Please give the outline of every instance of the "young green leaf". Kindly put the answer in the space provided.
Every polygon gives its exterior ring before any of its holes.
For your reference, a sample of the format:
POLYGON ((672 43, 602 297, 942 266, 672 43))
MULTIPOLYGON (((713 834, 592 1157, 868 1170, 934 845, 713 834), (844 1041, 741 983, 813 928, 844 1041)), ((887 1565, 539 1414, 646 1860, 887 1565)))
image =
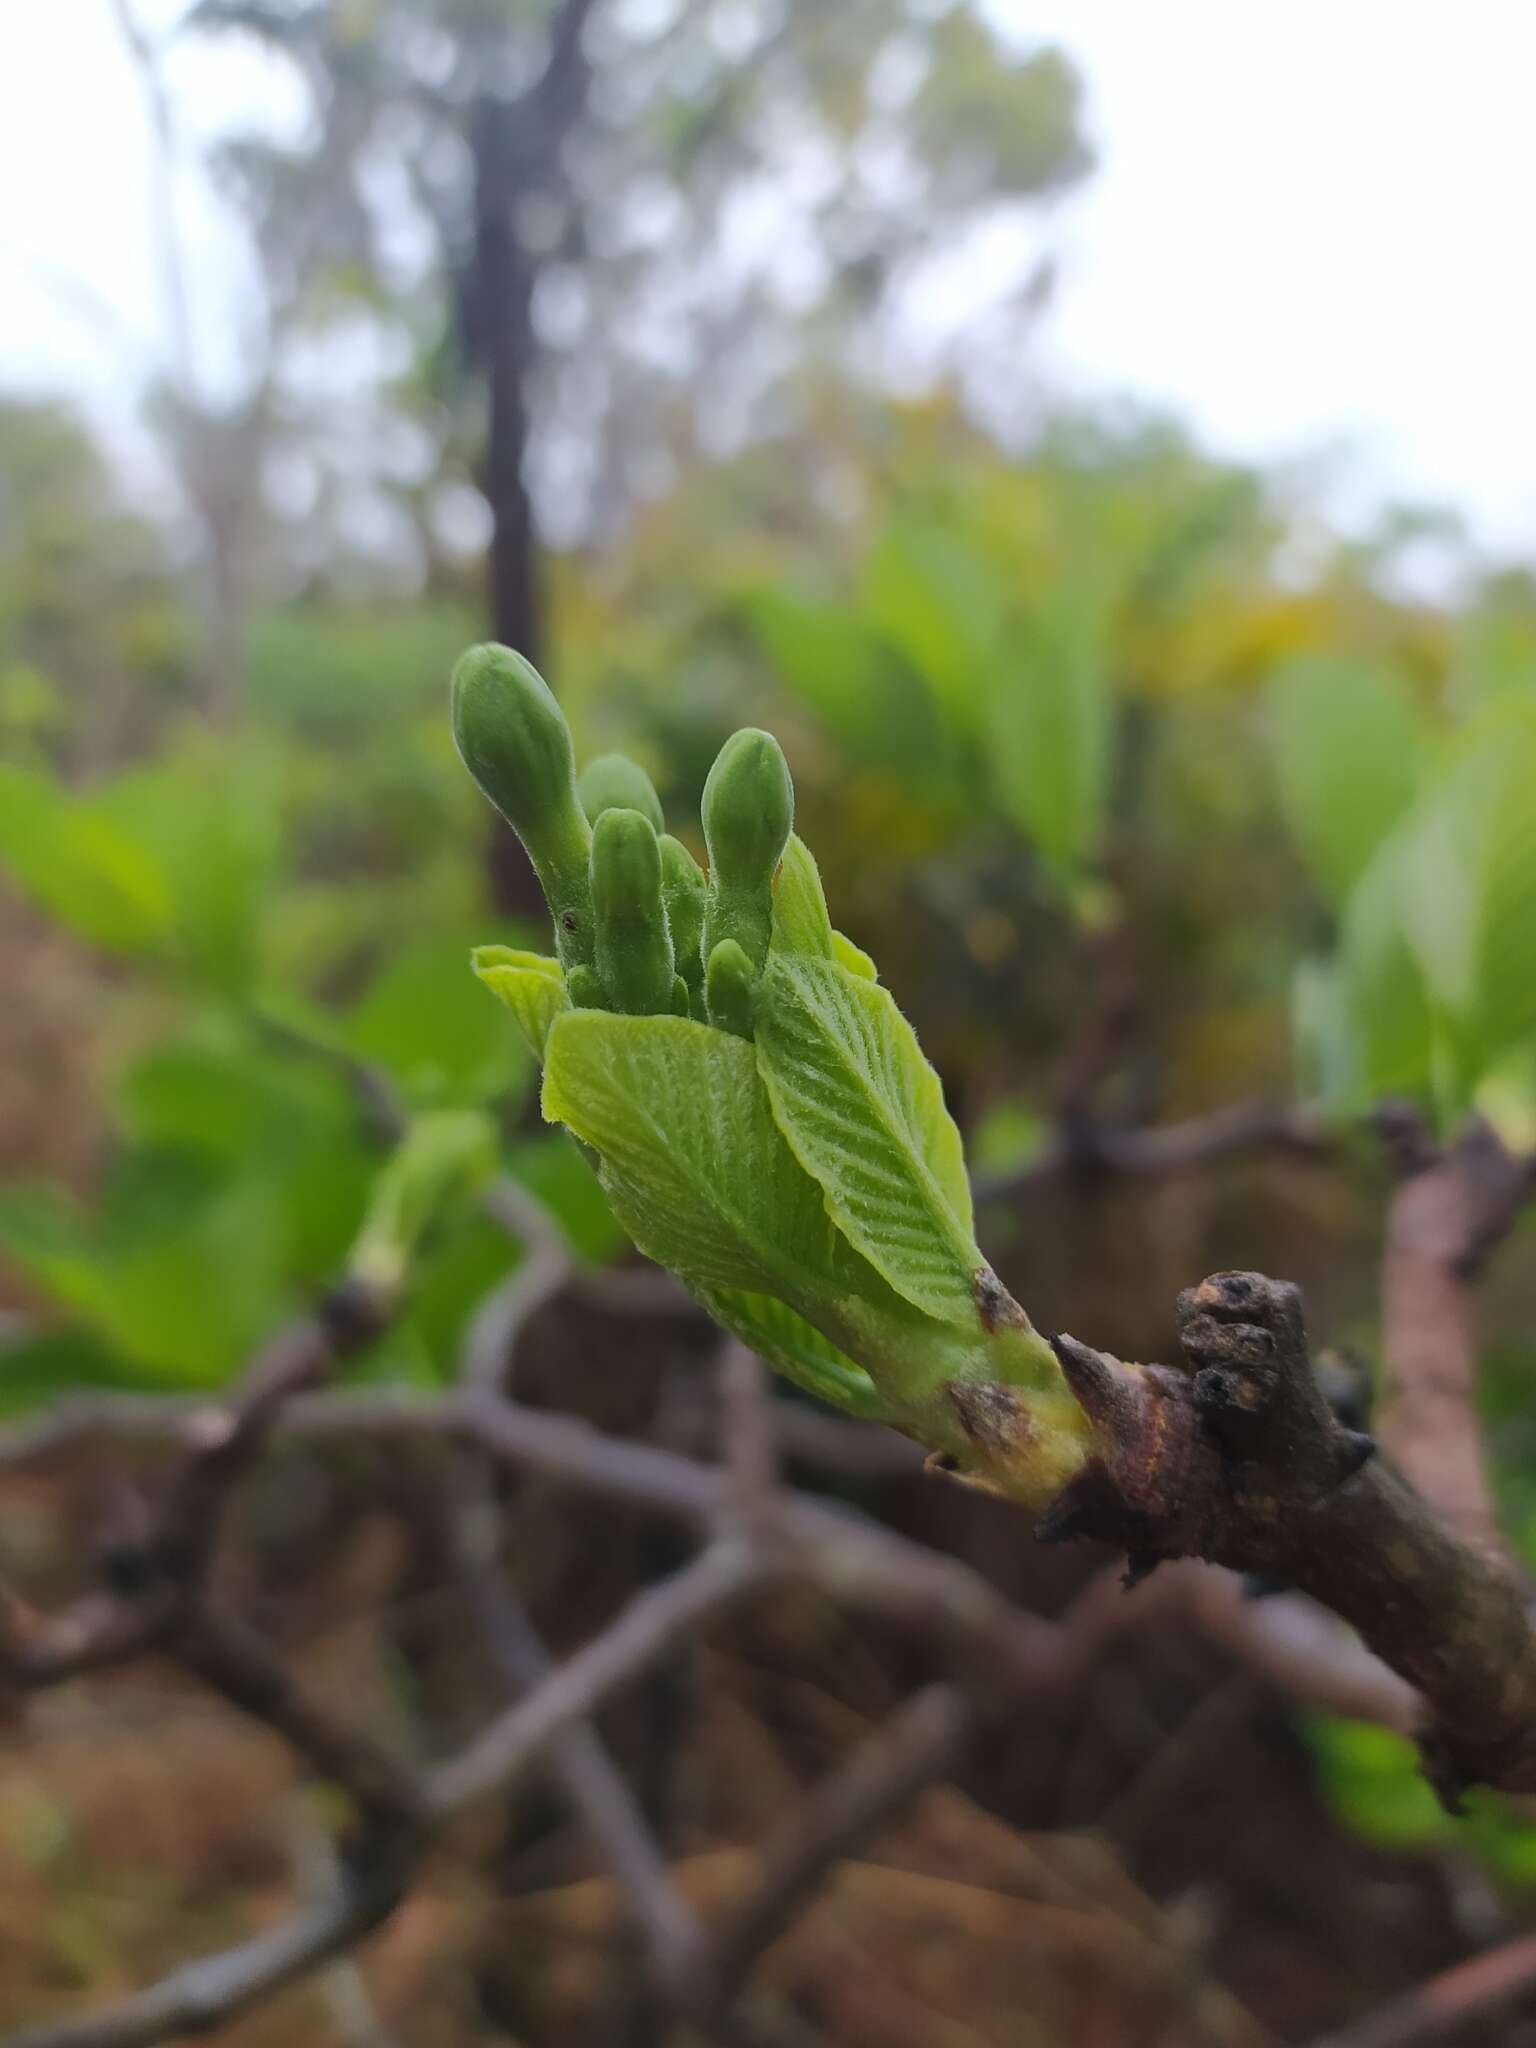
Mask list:
POLYGON ((891 1412, 869 1374, 786 1304, 766 1295, 724 1288, 699 1291, 698 1298, 707 1312, 776 1370, 805 1391, 846 1412, 868 1419, 888 1419, 891 1412))
POLYGON ((882 1289, 831 1223, 818 1184, 803 1171, 777 1127, 749 1044, 691 1020, 673 1017, 625 1017, 574 1009, 558 1018, 548 1040, 543 1095, 545 1118, 563 1123, 600 1155, 604 1183, 618 1219, 642 1251, 695 1286, 768 1292, 802 1302, 882 1289))
POLYGON ((902 1297, 929 1315, 965 1324, 976 1321, 975 1278, 984 1261, 973 1240, 971 1198, 960 1135, 943 1104, 941 1085, 888 992, 833 963, 790 956, 772 959, 758 991, 755 1032, 758 1062, 779 1126, 802 1165, 821 1183, 828 1209, 848 1238, 902 1297))
POLYGON ((872 957, 840 931, 834 929, 832 933, 833 955, 836 961, 856 977, 872 982, 878 981, 878 969, 872 957))
POLYGON ((774 952, 828 959, 835 957, 833 935, 818 866, 806 845, 793 833, 786 843, 774 888, 770 944, 774 952))
POLYGON ((471 968, 480 981, 504 1002, 512 1012, 534 1057, 542 1061, 548 1034, 556 1016, 571 1006, 559 960, 498 945, 483 945, 472 950, 471 968))

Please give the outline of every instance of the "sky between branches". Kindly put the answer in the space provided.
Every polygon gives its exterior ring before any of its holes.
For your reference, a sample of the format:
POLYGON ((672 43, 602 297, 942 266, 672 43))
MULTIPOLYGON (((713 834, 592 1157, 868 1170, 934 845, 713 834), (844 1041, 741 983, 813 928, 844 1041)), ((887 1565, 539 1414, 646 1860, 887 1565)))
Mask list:
MULTIPOLYGON (((1022 37, 1058 40, 1083 68, 1101 169, 1045 230, 1060 259, 1060 288, 1040 343, 1052 378, 1075 396, 1127 393, 1176 408, 1221 452, 1294 463, 1337 449, 1326 500, 1347 520, 1396 495, 1448 504, 1500 552, 1536 555, 1536 464, 1528 422, 1530 365, 1536 358, 1536 275, 1528 259, 1528 207, 1536 156, 1527 103, 1536 65, 1536 13, 1501 0, 1428 0, 1407 9, 1388 0, 1297 0, 1283 8, 1253 0, 996 0, 995 14, 1022 37)), ((137 395, 164 350, 148 201, 149 148, 140 97, 105 0, 53 0, 51 7, 0 7, 0 386, 81 392, 99 418, 126 434, 137 395)), ((281 76, 250 53, 202 53, 179 81, 199 135, 263 111, 280 124, 289 116, 281 76)), ((193 267, 202 277, 200 340, 212 365, 229 351, 217 285, 239 263, 235 242, 194 180, 180 194, 193 267)), ((176 13, 180 0, 138 0, 150 21, 176 13)), ((967 278, 949 279, 962 312, 967 278)))

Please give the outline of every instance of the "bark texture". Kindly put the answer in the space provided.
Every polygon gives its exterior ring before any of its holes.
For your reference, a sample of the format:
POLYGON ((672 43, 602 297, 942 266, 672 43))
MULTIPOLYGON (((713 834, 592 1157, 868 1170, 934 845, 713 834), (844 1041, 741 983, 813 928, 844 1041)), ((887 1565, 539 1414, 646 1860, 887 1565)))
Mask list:
POLYGON ((1038 1533, 1047 1540, 1088 1535, 1126 1548, 1133 1582, 1168 1557, 1194 1556, 1305 1590, 1352 1624, 1375 1653, 1420 1692, 1429 1715, 1420 1737, 1428 1775, 1448 1805, 1475 1781, 1523 1792, 1536 1790, 1536 1645, 1522 1588, 1507 1562, 1481 1540, 1464 1541, 1363 1434, 1343 1426, 1325 1401, 1308 1352, 1299 1294, 1293 1286, 1250 1272, 1214 1274, 1179 1299, 1181 1360, 1176 1367, 1128 1365, 1064 1335, 1053 1340, 1071 1388, 1095 1426, 1097 1452, 1043 1518, 1038 1533))

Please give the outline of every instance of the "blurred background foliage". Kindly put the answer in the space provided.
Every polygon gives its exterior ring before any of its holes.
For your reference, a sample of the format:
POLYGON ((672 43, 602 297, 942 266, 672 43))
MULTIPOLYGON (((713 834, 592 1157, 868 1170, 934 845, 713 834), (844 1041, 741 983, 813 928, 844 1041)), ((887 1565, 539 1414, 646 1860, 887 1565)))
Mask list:
MULTIPOLYGON (((1214 457, 1168 419, 1055 404, 1029 367, 1029 318, 1050 288, 1049 209, 1088 172, 1076 77, 1058 53, 1006 49, 969 6, 677 4, 600 9, 564 98, 538 102, 548 11, 381 0, 198 0, 184 33, 276 49, 308 109, 295 135, 228 138, 209 167, 251 258, 239 362, 200 372, 190 341, 146 406, 169 496, 123 470, 65 404, 12 393, 0 406, 0 1252, 6 1313, 0 1408, 12 1415, 77 1388, 210 1389, 348 1260, 410 1226, 411 1305, 358 1370, 389 1385, 430 1385, 452 1370, 472 1311, 519 1255, 474 1199, 490 1155, 546 1202, 586 1259, 624 1251, 581 1159, 537 1124, 528 1060, 467 964, 474 942, 542 943, 497 888, 483 804, 451 751, 444 689, 455 654, 494 627, 540 655, 587 753, 624 747, 652 772, 671 818, 689 820, 721 739, 745 722, 780 734, 838 923, 873 954, 936 1063, 983 1175, 1006 1175, 1064 1130, 1156 1124, 1248 1097, 1298 1098, 1349 1131, 1384 1096, 1409 1096, 1445 1131, 1476 1105, 1515 1143, 1536 1141, 1536 578, 1462 555, 1454 584, 1421 575, 1422 517, 1389 517, 1368 542, 1330 535, 1297 485, 1214 457), (945 277, 1011 252, 980 315, 945 325, 945 277), (555 124, 554 155, 501 163, 507 107, 555 124), (419 1215, 398 1163, 402 1127, 433 1196, 419 1215)), ((1140 1232, 1088 1218, 1080 1186, 1036 1230, 994 1207, 989 1224, 1022 1298, 1103 1335, 1104 1233, 1119 1234, 1145 1342, 1165 1341, 1162 1273, 1196 1250, 1170 1200, 1140 1232)), ((1241 1262, 1284 1267, 1300 1206, 1314 1206, 1313 1278, 1352 1336, 1371 1346, 1372 1163, 1346 1149, 1349 1197, 1262 1193, 1224 1223, 1241 1262)), ((1381 1843, 1438 1850, 1451 1838, 1400 1746, 1378 1732, 1322 1722, 1311 1735, 1318 1779, 1347 1820, 1381 1843)), ((1489 1363, 1488 1411, 1517 1536, 1536 1530, 1528 1322, 1509 1314, 1489 1363)), ((1531 1830, 1494 1815, 1475 1837, 1503 1882, 1536 1876, 1531 1830)))

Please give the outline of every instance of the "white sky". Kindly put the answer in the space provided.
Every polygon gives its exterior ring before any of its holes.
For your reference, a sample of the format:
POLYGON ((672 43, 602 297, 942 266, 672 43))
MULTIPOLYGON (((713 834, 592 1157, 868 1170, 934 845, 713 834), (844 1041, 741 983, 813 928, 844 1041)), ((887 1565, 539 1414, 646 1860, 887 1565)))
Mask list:
MULTIPOLYGON (((1530 387, 1536 370, 1536 119, 1536 7, 1520 0, 992 0, 1013 26, 1063 42, 1084 68, 1101 171, 1057 224, 1066 267, 1046 341, 1054 369, 1075 393, 1128 392, 1174 405, 1221 451, 1289 460, 1344 443, 1355 453, 1341 506, 1392 493, 1451 504, 1496 548, 1536 557, 1536 448, 1530 387)), ((148 152, 141 104, 104 0, 0 0, 0 382, 82 390, 105 416, 125 420, 162 337, 149 231, 148 152)), ((271 93, 271 75, 230 58, 197 71, 196 122, 207 131, 271 93)), ((195 261, 215 269, 225 261, 211 215, 192 207, 195 261)), ((204 330, 214 357, 229 338, 204 330)), ((139 0, 159 12, 175 0, 139 0)))

